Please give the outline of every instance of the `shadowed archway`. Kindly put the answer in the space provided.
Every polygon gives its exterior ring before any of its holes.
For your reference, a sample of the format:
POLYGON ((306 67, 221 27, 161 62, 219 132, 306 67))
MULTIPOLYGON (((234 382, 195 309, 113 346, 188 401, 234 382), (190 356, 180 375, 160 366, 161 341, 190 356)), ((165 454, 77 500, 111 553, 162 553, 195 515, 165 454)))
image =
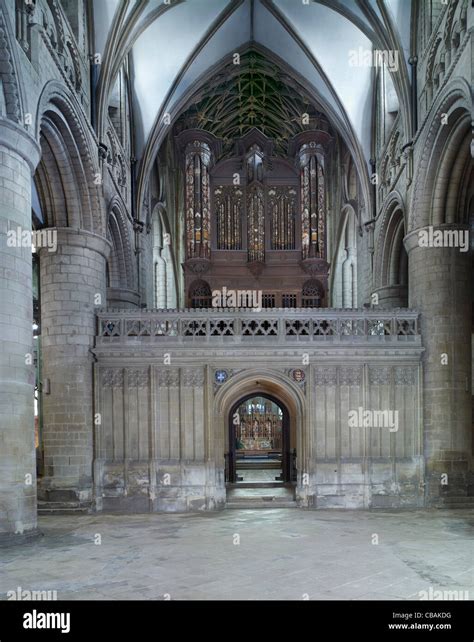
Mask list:
POLYGON ((247 393, 234 404, 229 414, 229 449, 226 455, 226 480, 230 483, 243 482, 273 482, 288 483, 293 481, 293 465, 290 428, 290 414, 286 406, 276 397, 267 393, 247 393), (267 471, 272 471, 263 475, 267 471))

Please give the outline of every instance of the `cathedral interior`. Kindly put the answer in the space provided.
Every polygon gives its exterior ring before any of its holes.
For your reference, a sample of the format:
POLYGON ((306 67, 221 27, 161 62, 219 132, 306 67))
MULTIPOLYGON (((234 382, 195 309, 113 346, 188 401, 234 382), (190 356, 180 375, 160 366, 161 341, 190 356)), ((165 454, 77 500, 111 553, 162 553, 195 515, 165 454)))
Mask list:
MULTIPOLYGON (((352 527, 364 538, 394 513, 418 543, 435 542, 440 522, 462 524, 474 510, 472 369, 474 180, 473 153, 474 10, 470 0, 0 0, 0 541, 6 566, 0 577, 0 598, 19 585, 57 589, 64 599, 118 597, 102 570, 92 584, 80 575, 81 554, 63 577, 59 567, 41 583, 41 558, 48 566, 88 533, 145 531, 142 551, 154 551, 149 528, 178 528, 193 514, 189 527, 196 541, 216 523, 235 530, 239 514, 248 529, 264 527, 266 514, 282 537, 292 528, 306 538, 324 514, 327 547, 352 527), (32 556, 29 568, 12 569, 18 555, 32 556), (33 552, 42 545, 44 559, 33 552)), ((378 599, 393 595, 386 584, 349 594, 342 576, 332 589, 322 589, 315 574, 311 585, 254 586, 236 581, 233 592, 217 590, 217 582, 182 589, 151 575, 138 597, 198 598, 300 599, 299 595, 378 599)), ((472 542, 460 532, 456 546, 439 548, 445 575, 434 574, 430 584, 459 591, 473 585, 472 542), (471 559, 467 576, 456 563, 463 556, 471 559)), ((427 588, 422 575, 415 573, 401 553, 392 563, 400 600, 427 588)), ((303 542, 301 551, 316 565, 319 553, 303 542)), ((348 582, 364 575, 355 561, 348 582)))

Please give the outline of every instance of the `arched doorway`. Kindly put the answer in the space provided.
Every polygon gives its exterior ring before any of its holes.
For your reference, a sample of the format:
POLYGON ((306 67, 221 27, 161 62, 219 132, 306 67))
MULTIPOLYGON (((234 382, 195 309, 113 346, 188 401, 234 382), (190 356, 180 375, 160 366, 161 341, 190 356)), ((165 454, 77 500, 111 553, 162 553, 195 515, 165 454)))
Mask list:
POLYGON ((294 458, 295 450, 291 450, 290 415, 286 405, 276 397, 266 392, 253 392, 246 395, 233 404, 228 416, 229 438, 229 450, 226 463, 226 481, 231 484, 246 483, 272 484, 279 483, 290 483, 296 479, 294 458))
MULTIPOLYGON (((260 505, 286 507, 305 504, 305 498, 309 487, 302 485, 304 473, 310 469, 308 460, 310 428, 306 397, 303 388, 288 376, 286 372, 268 368, 249 368, 231 374, 228 381, 219 386, 214 399, 213 439, 210 443, 214 453, 227 508, 242 507, 242 501, 249 507, 260 505), (264 397, 275 403, 287 413, 289 427, 284 452, 288 453, 290 482, 285 482, 285 478, 264 482, 232 482, 232 455, 234 448, 230 423, 238 407, 244 402, 255 397, 264 397)), ((281 466, 279 470, 269 470, 274 478, 280 475, 281 466)))

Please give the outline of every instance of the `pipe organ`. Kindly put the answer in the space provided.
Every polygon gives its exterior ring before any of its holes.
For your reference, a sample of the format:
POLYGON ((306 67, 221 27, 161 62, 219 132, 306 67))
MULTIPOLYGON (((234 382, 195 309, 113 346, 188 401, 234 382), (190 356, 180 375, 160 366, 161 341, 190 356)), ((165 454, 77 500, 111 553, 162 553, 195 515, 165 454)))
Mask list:
POLYGON ((200 306, 211 300, 210 293, 223 288, 261 291, 265 307, 306 307, 327 305, 327 289, 329 266, 326 260, 327 214, 329 193, 325 168, 332 138, 326 131, 303 132, 290 141, 287 157, 274 154, 274 142, 257 130, 252 130, 236 142, 234 152, 222 154, 223 142, 203 130, 187 130, 177 137, 184 157, 185 185, 186 257, 183 265, 187 306, 192 307, 198 300, 200 306), (204 287, 208 292, 204 298, 198 294, 204 287), (310 289, 312 296, 305 294, 310 289))

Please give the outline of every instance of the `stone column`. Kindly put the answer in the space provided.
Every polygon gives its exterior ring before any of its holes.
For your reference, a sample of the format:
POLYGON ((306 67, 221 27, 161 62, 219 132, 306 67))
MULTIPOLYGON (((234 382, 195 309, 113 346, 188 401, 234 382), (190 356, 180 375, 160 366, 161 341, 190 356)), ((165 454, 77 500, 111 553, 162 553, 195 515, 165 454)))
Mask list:
POLYGON ((24 130, 11 121, 0 118, 0 371, 0 542, 12 542, 35 533, 37 524, 36 513, 36 464, 34 434, 34 367, 32 363, 33 344, 32 321, 32 267, 31 244, 28 240, 31 230, 31 183, 33 174, 40 157, 40 149, 24 130), (22 238, 21 231, 26 233, 22 238))
POLYGON ((154 234, 153 257, 153 261, 154 269, 153 273, 154 285, 154 302, 153 307, 160 309, 165 309, 167 306, 167 297, 166 290, 167 286, 166 277, 166 263, 162 255, 162 239, 161 228, 158 232, 154 234))
POLYGON ((373 293, 378 295, 378 307, 383 308, 390 308, 407 307, 408 286, 401 284, 396 285, 384 286, 373 291, 373 293))
POLYGON ((343 284, 342 288, 343 308, 350 308, 357 307, 357 297, 356 292, 354 292, 356 281, 354 277, 356 251, 354 247, 346 247, 347 256, 342 265, 342 274, 343 284))
MULTIPOLYGON (((426 465, 426 498, 429 503, 437 503, 443 495, 466 495, 469 483, 469 471, 472 457, 471 378, 471 260, 470 252, 462 252, 457 247, 419 247, 419 233, 423 230, 414 230, 403 240, 409 256, 409 306, 420 310, 422 339, 425 350, 423 357, 424 383, 423 417, 424 421, 424 450, 426 465)), ((460 229, 444 225, 433 229, 443 231, 460 229)))
POLYGON ((93 356, 91 351, 96 333, 96 309, 105 305, 106 281, 106 262, 111 246, 105 239, 90 232, 68 228, 57 228, 57 252, 51 252, 46 249, 40 250, 41 298, 41 326, 43 357, 43 381, 48 380, 49 394, 43 394, 44 477, 41 481, 38 492, 40 500, 52 502, 61 507, 89 506, 92 496, 93 428, 93 356))

